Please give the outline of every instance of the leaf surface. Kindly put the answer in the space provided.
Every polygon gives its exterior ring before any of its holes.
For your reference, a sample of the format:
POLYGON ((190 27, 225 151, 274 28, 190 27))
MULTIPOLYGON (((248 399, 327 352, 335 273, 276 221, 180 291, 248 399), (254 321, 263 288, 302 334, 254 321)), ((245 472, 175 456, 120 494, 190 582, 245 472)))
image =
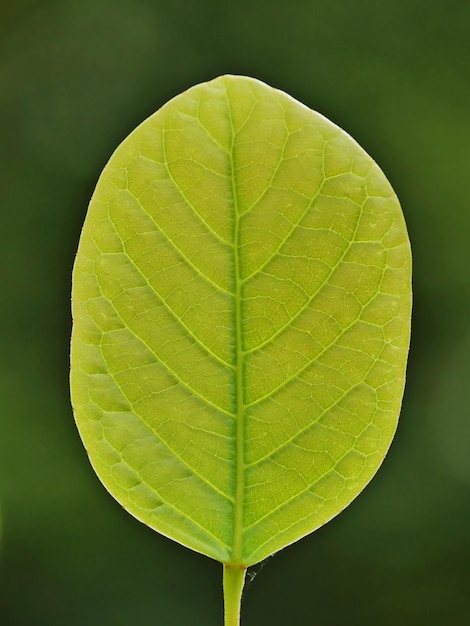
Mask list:
POLYGON ((139 126, 117 149, 101 175, 85 221, 73 274, 72 399, 78 428, 96 472, 110 493, 135 517, 166 536, 222 562, 251 565, 319 527, 341 511, 363 489, 381 464, 395 432, 402 397, 409 340, 411 299, 409 242, 399 202, 385 177, 373 160, 341 129, 283 93, 251 78, 225 75, 180 94, 139 126))

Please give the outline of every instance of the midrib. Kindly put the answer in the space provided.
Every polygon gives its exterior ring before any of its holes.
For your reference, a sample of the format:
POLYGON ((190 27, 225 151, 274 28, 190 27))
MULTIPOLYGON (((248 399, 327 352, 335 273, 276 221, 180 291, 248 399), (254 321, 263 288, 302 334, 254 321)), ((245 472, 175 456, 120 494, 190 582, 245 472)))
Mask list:
POLYGON ((242 344, 241 293, 240 243, 240 219, 235 174, 234 150, 235 138, 235 131, 232 118, 229 96, 226 88, 227 108, 231 126, 231 140, 229 152, 231 181, 235 224, 234 225, 233 248, 235 283, 235 296, 234 300, 235 314, 236 364, 236 376, 235 380, 236 388, 236 440, 235 444, 236 454, 235 461, 236 465, 233 537, 232 551, 230 563, 235 566, 243 565, 243 533, 244 477, 245 464, 244 453, 244 422, 245 408, 243 388, 244 363, 243 362, 244 356, 242 344))

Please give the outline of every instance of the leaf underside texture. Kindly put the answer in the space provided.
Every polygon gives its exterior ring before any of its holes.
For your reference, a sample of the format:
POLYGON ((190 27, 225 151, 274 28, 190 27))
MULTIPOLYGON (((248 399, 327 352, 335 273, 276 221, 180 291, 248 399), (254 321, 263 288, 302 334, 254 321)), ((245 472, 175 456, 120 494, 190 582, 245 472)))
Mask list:
POLYGON ((256 80, 238 76, 223 76, 180 94, 139 126, 117 149, 101 175, 85 221, 73 274, 72 399, 78 428, 98 476, 112 495, 135 517, 166 536, 224 563, 250 566, 319 527, 341 511, 358 495, 380 466, 395 432, 402 397, 409 340, 411 299, 409 242, 398 199, 374 161, 341 129, 287 95, 256 80))

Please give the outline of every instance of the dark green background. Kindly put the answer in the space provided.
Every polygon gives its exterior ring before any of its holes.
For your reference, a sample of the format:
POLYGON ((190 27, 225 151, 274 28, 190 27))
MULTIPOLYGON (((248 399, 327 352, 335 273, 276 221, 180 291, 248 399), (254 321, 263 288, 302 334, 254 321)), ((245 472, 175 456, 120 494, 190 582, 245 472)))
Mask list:
POLYGON ((0 220, 1 350, 0 499, 2 515, 0 623, 4 626, 104 625, 222 626, 221 566, 153 533, 127 515, 96 480, 75 430, 68 394, 68 362, 70 274, 80 230, 96 179, 114 148, 141 121, 171 97, 194 84, 226 72, 249 74, 284 90, 342 126, 377 160, 391 181, 403 205, 414 252, 414 325, 407 386, 399 431, 383 468, 361 497, 329 525, 269 560, 245 592, 243 624, 279 626, 464 626, 470 624, 470 254, 470 2, 463 0, 306 0, 298 1, 84 0, 53 2, 23 0, 2 6, 0 17, 0 220))

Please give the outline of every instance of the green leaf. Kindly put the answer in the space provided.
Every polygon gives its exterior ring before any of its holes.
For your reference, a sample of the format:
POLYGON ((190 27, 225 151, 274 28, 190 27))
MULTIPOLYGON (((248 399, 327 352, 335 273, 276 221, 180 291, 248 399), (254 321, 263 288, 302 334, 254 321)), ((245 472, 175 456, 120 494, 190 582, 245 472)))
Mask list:
POLYGON ((144 122, 119 146, 101 175, 83 229, 73 275, 72 400, 79 431, 96 472, 107 489, 130 513, 153 529, 195 550, 234 567, 251 565, 318 528, 346 507, 362 490, 380 466, 395 432, 403 390, 410 329, 410 249, 400 205, 386 178, 370 157, 341 129, 287 95, 251 78, 225 75, 179 95, 144 122))

